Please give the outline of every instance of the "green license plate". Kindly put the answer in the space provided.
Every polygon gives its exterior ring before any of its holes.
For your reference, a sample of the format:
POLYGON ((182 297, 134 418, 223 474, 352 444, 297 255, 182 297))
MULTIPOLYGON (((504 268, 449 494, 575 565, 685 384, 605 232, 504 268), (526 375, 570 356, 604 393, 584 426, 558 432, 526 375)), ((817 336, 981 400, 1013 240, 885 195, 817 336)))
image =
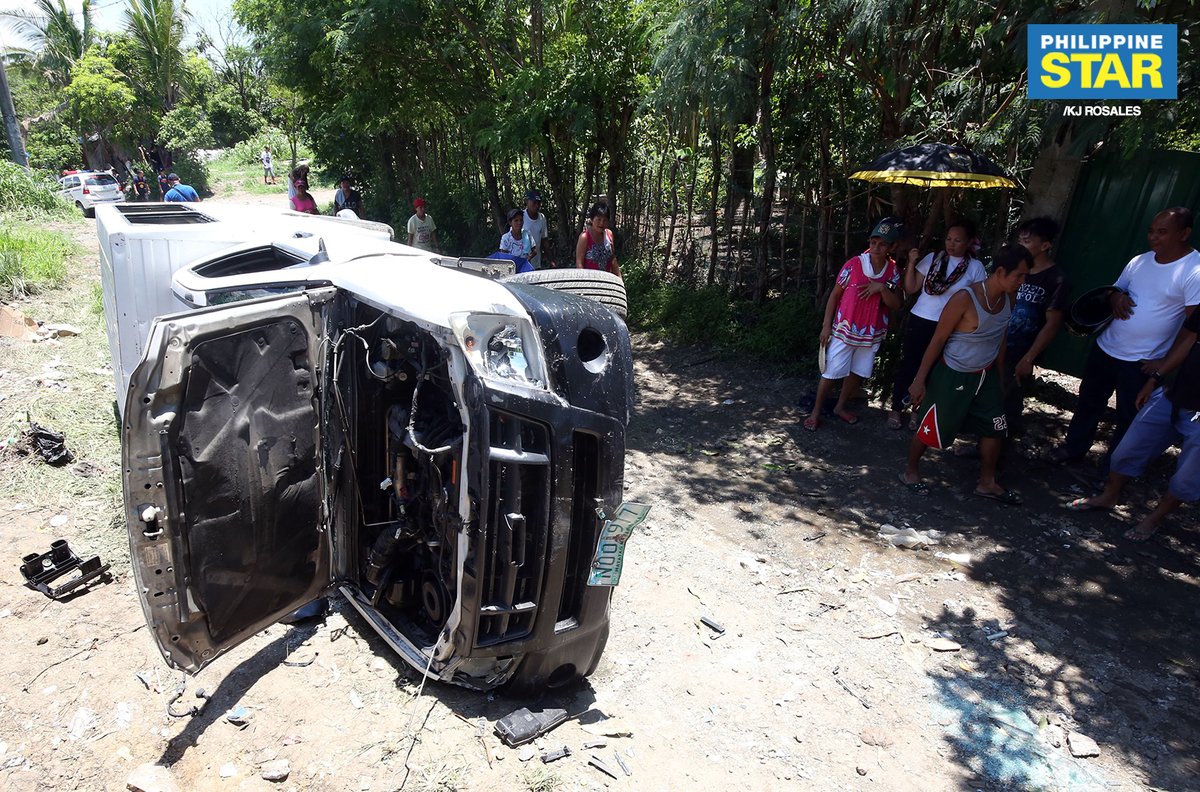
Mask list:
POLYGON ((588 586, 617 586, 622 573, 623 559, 626 544, 636 526, 642 523, 648 515, 651 506, 627 502, 620 506, 613 517, 605 522, 600 534, 587 582, 588 586))

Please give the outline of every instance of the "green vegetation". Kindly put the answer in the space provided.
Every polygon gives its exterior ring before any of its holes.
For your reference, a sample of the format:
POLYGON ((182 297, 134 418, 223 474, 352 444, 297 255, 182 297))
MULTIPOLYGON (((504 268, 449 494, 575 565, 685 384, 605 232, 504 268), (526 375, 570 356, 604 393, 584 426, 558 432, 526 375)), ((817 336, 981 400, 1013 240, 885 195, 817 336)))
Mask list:
POLYGON ((0 220, 0 295, 8 299, 25 296, 49 288, 61 286, 67 275, 66 259, 74 252, 75 246, 62 234, 33 227, 26 224, 15 224, 0 220))
POLYGON ((30 219, 47 216, 66 216, 71 210, 71 206, 60 198, 56 184, 51 174, 34 170, 25 170, 9 160, 0 160, 0 217, 12 219, 19 218, 30 219))

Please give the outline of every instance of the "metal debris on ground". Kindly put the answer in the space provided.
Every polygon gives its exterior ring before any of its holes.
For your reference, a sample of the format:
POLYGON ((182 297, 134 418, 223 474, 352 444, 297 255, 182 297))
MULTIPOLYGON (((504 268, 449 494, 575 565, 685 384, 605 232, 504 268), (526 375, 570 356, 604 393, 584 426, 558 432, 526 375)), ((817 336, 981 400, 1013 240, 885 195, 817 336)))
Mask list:
POLYGON ((536 713, 532 712, 527 708, 521 708, 498 720, 494 731, 509 748, 519 746, 547 733, 567 719, 567 711, 563 709, 546 709, 536 713))
POLYGON ((111 579, 108 574, 111 564, 102 563, 98 555, 84 561, 72 552, 66 539, 58 539, 51 543, 51 549, 43 554, 33 553, 23 557, 21 572, 27 587, 36 590, 53 599, 59 599, 98 578, 103 578, 105 583, 111 579), (77 571, 79 575, 57 586, 50 585, 67 575, 77 571))
POLYGON ((586 741, 583 745, 584 749, 590 749, 603 748, 607 746, 607 741, 602 739, 598 740, 586 741))
POLYGON ((547 764, 572 755, 571 750, 565 745, 561 747, 545 753, 541 756, 541 761, 545 764, 547 764))
POLYGON ((589 758, 588 764, 615 780, 619 777, 616 772, 602 760, 594 755, 589 758))
POLYGON ((202 711, 208 700, 208 697, 203 688, 195 690, 195 696, 198 702, 193 704, 184 711, 176 711, 174 705, 183 695, 186 689, 186 677, 180 680, 167 703, 167 712, 169 716, 176 718, 187 717, 198 714, 202 711))
POLYGON ((878 536, 893 546, 911 549, 936 545, 943 536, 940 532, 934 530, 918 531, 910 527, 900 529, 890 524, 884 524, 879 528, 878 536))
POLYGON ((700 617, 700 622, 711 629, 719 636, 725 634, 725 629, 722 624, 706 615, 700 617))
POLYGON ((240 729, 246 728, 253 717, 253 713, 248 708, 243 705, 239 705, 225 713, 225 718, 228 722, 236 726, 240 729))
POLYGON ((618 752, 614 751, 614 756, 618 764, 626 776, 632 776, 632 772, 628 765, 623 759, 618 752))

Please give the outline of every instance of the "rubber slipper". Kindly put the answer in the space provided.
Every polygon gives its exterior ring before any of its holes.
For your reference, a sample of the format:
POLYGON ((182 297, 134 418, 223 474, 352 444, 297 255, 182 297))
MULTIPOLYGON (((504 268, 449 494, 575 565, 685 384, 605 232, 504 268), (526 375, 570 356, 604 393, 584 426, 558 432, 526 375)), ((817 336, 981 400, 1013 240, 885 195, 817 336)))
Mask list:
POLYGON ((1147 532, 1139 531, 1136 527, 1128 530, 1123 534, 1123 538, 1129 541, 1137 543, 1143 543, 1148 541, 1157 535, 1157 529, 1147 532))
POLYGON ((927 483, 923 481, 911 482, 907 481, 903 473, 900 473, 898 479, 911 493, 924 497, 930 495, 930 489, 927 483))
POLYGON ((835 416, 844 423, 848 425, 856 425, 859 421, 859 416, 852 414, 841 415, 843 414, 834 413, 835 416))
POLYGON ((1070 511, 1078 512, 1095 511, 1111 512, 1111 508, 1089 503, 1090 498, 1077 498, 1064 505, 1064 508, 1070 511))
POLYGON ((916 432, 920 426, 920 415, 913 412, 908 422, 908 431, 916 432))
POLYGON ((890 430, 899 430, 903 428, 903 420, 897 415, 889 415, 886 422, 886 427, 890 430))
POLYGON ((1020 495, 1013 490, 1005 490, 1001 493, 994 493, 976 490, 972 492, 975 496, 996 501, 1006 505, 1020 505, 1024 502, 1020 495))
POLYGON ((819 425, 819 419, 809 416, 801 423, 804 429, 810 432, 815 432, 819 425))

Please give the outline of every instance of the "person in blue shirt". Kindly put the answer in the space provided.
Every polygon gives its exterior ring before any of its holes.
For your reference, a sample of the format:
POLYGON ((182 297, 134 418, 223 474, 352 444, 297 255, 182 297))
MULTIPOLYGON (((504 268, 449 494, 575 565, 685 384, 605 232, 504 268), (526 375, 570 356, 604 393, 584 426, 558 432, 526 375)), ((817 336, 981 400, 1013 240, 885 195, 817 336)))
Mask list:
POLYGON ((168 202, 200 202, 200 198, 195 190, 190 186, 180 183, 180 177, 175 173, 171 173, 168 177, 171 187, 164 196, 164 200, 168 202))

